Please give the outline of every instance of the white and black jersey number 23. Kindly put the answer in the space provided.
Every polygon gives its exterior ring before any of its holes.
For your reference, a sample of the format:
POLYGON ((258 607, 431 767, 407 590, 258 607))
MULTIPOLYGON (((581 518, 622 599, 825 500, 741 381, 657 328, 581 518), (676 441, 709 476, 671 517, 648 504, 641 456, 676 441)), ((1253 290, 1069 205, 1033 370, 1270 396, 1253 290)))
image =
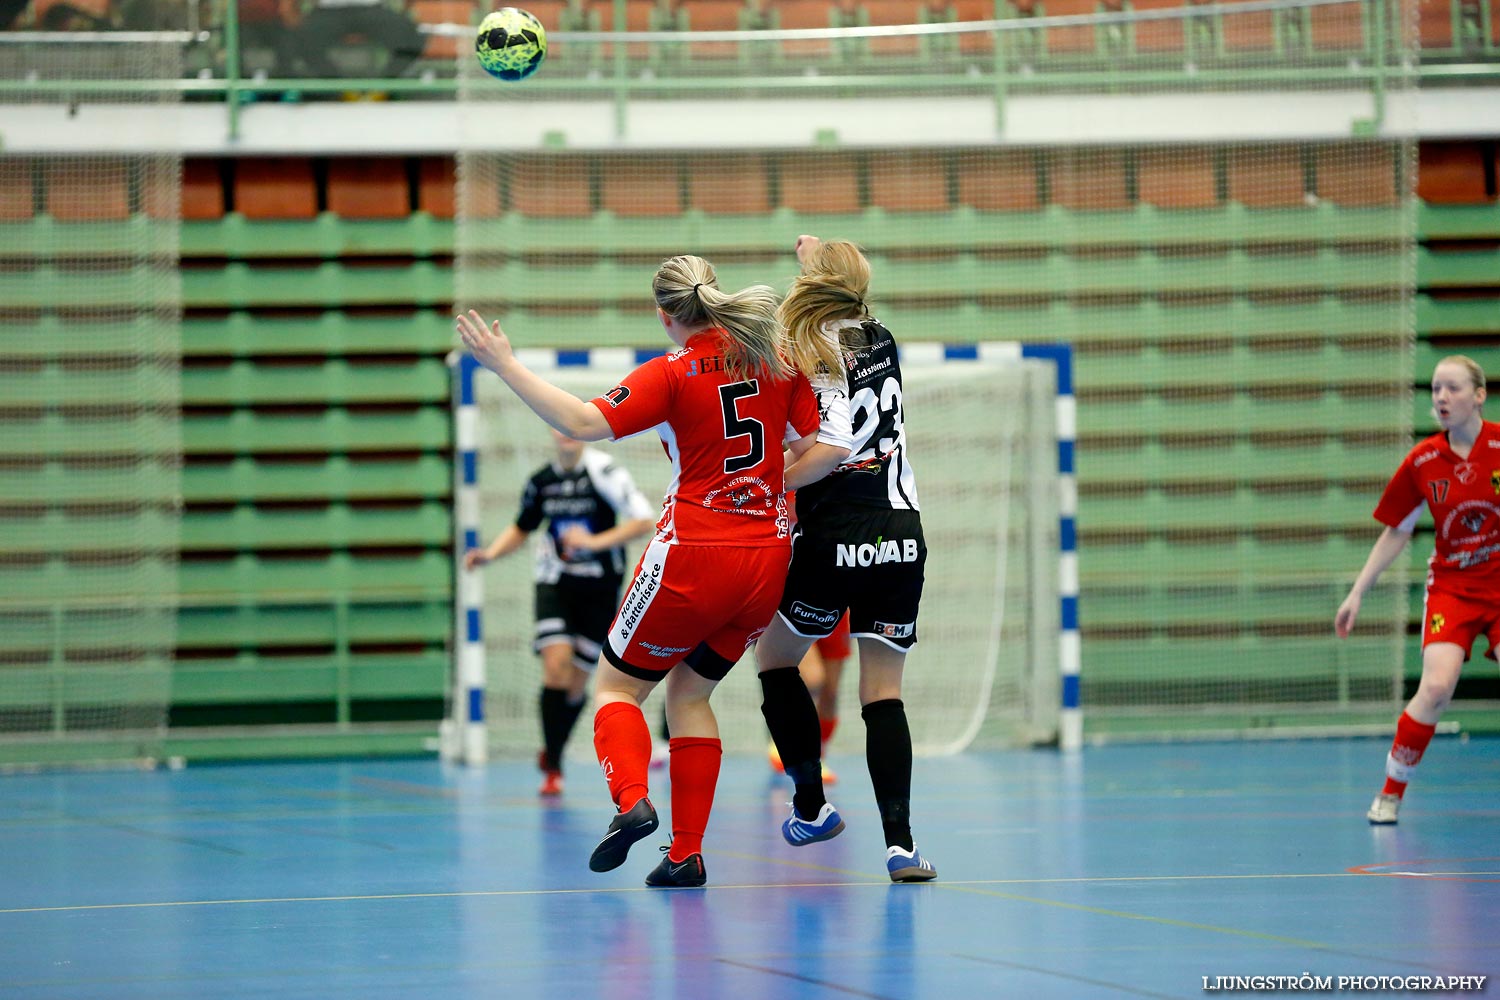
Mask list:
POLYGON ((887 377, 881 384, 878 397, 873 387, 862 387, 850 399, 853 446, 852 453, 845 463, 858 464, 887 455, 894 450, 900 438, 902 427, 902 393, 900 381, 893 377, 887 377), (871 446, 871 439, 886 423, 881 416, 889 417, 889 436, 883 436, 871 446))

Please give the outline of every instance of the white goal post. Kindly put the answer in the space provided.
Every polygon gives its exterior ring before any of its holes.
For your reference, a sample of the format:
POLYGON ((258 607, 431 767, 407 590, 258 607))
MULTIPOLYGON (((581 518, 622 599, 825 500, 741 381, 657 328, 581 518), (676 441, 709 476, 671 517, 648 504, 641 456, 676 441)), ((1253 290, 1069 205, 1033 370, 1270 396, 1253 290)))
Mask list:
MULTIPOLYGON (((901 350, 906 427, 929 549, 918 644, 909 657, 903 690, 917 754, 952 754, 972 745, 1081 745, 1079 678, 1072 357, 1067 345, 999 342, 976 345, 907 344, 901 350)), ((456 353, 450 360, 454 375, 455 597, 454 663, 441 745, 445 758, 480 764, 491 756, 522 757, 535 753, 540 741, 536 710, 540 671, 533 653, 532 573, 529 555, 519 554, 479 573, 462 571, 462 552, 488 541, 514 519, 524 481, 554 454, 544 424, 468 356, 456 353)), ((586 351, 518 350, 527 366, 582 398, 593 398, 658 350, 603 349, 586 351)), ((763 751, 767 743, 753 663, 746 656, 713 696, 726 752, 763 751)), ((670 471, 657 436, 650 432, 600 446, 624 465, 653 502, 661 497, 670 471)), ((862 725, 841 726, 829 752, 856 752, 863 746, 862 725)), ((841 718, 859 719, 854 664, 841 690, 841 718)), ((581 725, 569 747, 569 758, 592 759, 586 726, 581 725)), ((660 720, 659 706, 647 704, 654 731, 660 720)))

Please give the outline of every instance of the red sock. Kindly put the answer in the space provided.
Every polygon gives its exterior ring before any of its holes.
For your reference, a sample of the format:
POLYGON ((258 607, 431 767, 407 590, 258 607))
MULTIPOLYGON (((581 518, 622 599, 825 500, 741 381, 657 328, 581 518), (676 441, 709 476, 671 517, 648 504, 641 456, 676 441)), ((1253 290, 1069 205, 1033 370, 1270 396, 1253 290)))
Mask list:
POLYGON ((833 734, 838 724, 838 716, 826 718, 820 718, 821 741, 825 749, 833 734))
POLYGON ((612 798, 621 812, 627 811, 648 794, 648 771, 651 752, 651 738, 649 728, 639 707, 628 702, 611 702, 601 707, 594 716, 594 741, 596 752, 612 798))
POLYGON ((1393 794, 1399 797, 1403 795, 1415 767, 1422 757, 1435 731, 1435 725, 1428 725, 1417 721, 1404 711, 1398 721, 1396 733, 1386 766, 1386 780, 1381 794, 1393 794))
POLYGON ((713 802, 722 756, 722 745, 719 739, 688 737, 673 737, 669 742, 671 754, 670 761, 672 837, 668 858, 674 862, 684 861, 692 854, 701 852, 703 839, 713 802))

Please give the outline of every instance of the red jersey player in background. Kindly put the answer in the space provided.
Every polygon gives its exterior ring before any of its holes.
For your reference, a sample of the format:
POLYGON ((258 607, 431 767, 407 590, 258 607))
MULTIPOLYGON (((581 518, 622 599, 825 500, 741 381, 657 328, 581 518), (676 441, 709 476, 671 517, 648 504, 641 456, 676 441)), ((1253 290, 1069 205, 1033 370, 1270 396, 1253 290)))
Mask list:
POLYGON ((799 357, 797 345, 787 343, 775 316, 777 297, 771 288, 757 285, 731 294, 719 290, 713 266, 697 256, 676 256, 662 264, 651 283, 659 319, 678 350, 643 364, 607 393, 587 403, 530 372, 516 358, 498 322, 490 326, 474 311, 457 319, 461 338, 479 362, 497 374, 543 421, 576 440, 618 439, 655 429, 675 469, 655 536, 642 556, 607 636, 595 684, 594 746, 618 812, 589 860, 592 871, 610 871, 623 863, 631 846, 658 828, 658 816, 647 794, 651 736, 640 706, 659 681, 667 680, 673 839, 665 857, 645 881, 651 886, 698 886, 706 881, 701 849, 719 771, 721 746, 709 696, 776 611, 791 549, 784 444, 797 456, 796 472, 816 479, 848 455, 847 450, 818 444, 819 412, 811 387, 787 359, 799 357))
POLYGON ((1404 792, 1453 694, 1476 637, 1486 636, 1492 660, 1500 643, 1500 425, 1483 419, 1481 409, 1486 397, 1486 374, 1474 360, 1458 355, 1443 358, 1435 367, 1431 388, 1434 413, 1442 430, 1412 448, 1384 491, 1373 516, 1386 526, 1335 617, 1335 630, 1340 639, 1351 634, 1363 596, 1407 545, 1424 504, 1433 514, 1436 546, 1430 559, 1423 615, 1422 670, 1419 688, 1400 717, 1386 767, 1386 781, 1366 815, 1371 824, 1395 824, 1404 792))

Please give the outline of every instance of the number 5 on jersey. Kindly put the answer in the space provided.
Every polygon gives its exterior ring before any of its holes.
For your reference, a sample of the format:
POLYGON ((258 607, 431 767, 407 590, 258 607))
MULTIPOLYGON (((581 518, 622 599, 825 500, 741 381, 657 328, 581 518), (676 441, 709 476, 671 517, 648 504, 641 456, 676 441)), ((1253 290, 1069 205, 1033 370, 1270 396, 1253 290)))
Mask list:
POLYGON ((723 466, 726 476, 759 465, 765 457, 765 431, 763 423, 757 419, 740 416, 738 406, 739 400, 755 396, 759 393, 758 381, 753 379, 721 385, 719 389, 726 441, 749 436, 749 452, 725 459, 723 466))

